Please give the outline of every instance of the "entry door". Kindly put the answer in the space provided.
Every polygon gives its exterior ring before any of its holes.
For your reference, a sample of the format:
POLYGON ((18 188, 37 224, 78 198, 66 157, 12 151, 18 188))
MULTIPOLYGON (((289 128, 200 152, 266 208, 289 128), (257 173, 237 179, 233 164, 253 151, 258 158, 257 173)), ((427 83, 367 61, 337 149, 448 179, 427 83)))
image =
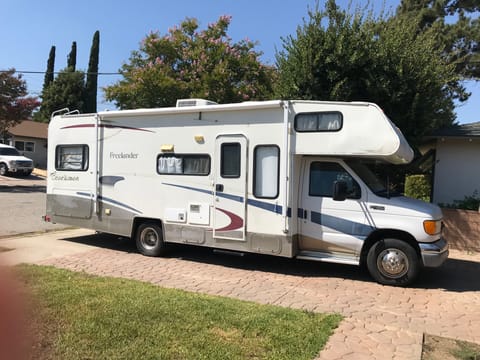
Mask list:
POLYGON ((303 159, 302 187, 300 191, 300 204, 298 212, 300 233, 299 240, 299 246, 301 250, 318 251, 330 253, 340 253, 351 255, 358 254, 362 244, 371 229, 367 222, 367 217, 365 211, 365 191, 361 191, 360 185, 341 163, 312 158, 303 159), (333 187, 335 181, 345 181, 348 189, 348 195, 346 200, 340 201, 333 200, 333 187))
POLYGON ((214 186, 214 218, 213 237, 216 238, 236 240, 245 240, 247 193, 247 152, 248 140, 242 135, 235 135, 222 135, 216 138, 214 186))

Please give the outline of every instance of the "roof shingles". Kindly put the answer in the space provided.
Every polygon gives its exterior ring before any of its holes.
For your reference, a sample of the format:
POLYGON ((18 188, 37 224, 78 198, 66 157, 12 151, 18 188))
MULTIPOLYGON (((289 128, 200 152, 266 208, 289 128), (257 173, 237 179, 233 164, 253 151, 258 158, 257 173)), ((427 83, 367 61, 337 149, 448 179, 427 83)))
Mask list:
POLYGON ((14 136, 28 137, 40 139, 47 139, 48 135, 48 124, 46 123, 37 122, 29 120, 23 120, 23 121, 9 129, 7 132, 14 136))

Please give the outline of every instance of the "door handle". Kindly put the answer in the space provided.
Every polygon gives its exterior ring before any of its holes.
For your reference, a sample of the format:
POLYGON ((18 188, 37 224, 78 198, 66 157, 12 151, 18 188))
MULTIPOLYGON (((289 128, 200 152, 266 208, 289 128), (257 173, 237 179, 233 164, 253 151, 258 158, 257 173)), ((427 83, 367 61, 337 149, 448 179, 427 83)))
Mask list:
POLYGON ((215 188, 216 192, 223 192, 224 190, 224 185, 222 184, 216 184, 215 188))
POLYGON ((306 210, 304 210, 304 211, 303 217, 306 221, 308 217, 308 211, 306 210))

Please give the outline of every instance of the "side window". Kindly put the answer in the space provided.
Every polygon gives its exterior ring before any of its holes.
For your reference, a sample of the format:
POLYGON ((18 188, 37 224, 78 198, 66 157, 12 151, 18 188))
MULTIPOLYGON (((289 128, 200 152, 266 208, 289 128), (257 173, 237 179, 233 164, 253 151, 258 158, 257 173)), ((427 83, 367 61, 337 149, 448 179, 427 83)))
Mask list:
POLYGON ((277 197, 279 192, 279 155, 280 151, 278 146, 274 145, 261 145, 254 148, 254 174, 253 193, 256 198, 268 198, 272 199, 277 197))
POLYGON ((352 199, 359 199, 361 196, 361 192, 360 187, 356 181, 352 177, 340 164, 331 162, 312 162, 310 166, 309 193, 310 196, 327 197, 333 197, 333 190, 334 182, 339 180, 347 182, 347 198, 352 199))
POLYGON ((223 143, 221 146, 221 156, 220 173, 222 178, 239 178, 241 175, 241 147, 240 143, 223 143))
POLYGON ((294 123, 295 130, 299 132, 331 132, 338 131, 342 128, 343 124, 343 116, 341 112, 335 111, 334 112, 330 111, 330 112, 302 113, 296 115, 294 123))
POLYGON ((60 145, 56 147, 55 166, 56 170, 65 171, 84 171, 88 170, 88 165, 89 149, 87 145, 60 145))
POLYGON ((20 151, 34 152, 35 147, 35 143, 34 142, 24 141, 15 141, 15 147, 20 151))
POLYGON ((157 172, 160 174, 166 174, 207 176, 210 172, 210 156, 203 154, 160 154, 157 158, 157 172))

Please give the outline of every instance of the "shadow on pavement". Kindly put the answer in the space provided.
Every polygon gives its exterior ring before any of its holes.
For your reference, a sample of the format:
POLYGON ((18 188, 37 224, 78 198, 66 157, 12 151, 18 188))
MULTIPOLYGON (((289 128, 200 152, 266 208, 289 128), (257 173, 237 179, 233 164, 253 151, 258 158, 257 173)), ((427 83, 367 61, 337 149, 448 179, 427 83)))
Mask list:
POLYGON ((1 192, 8 193, 45 193, 46 191, 46 186, 42 185, 28 185, 24 186, 20 185, 14 185, 8 186, 0 185, 0 194, 1 192))
MULTIPOLYGON (((336 278, 372 283, 373 281, 366 269, 356 266, 310 261, 256 254, 230 255, 223 253, 216 253, 210 248, 192 246, 188 245, 172 244, 169 248, 167 257, 207 264, 218 265, 238 269, 274 273, 294 276, 336 278)), ((480 274, 480 263, 457 259, 448 259, 441 268, 428 268, 424 269, 417 282, 410 287, 424 289, 443 289, 447 291, 457 292, 480 291, 480 282, 477 278, 480 274)), ((61 240, 85 244, 107 249, 131 253, 138 253, 134 241, 127 238, 109 234, 100 233, 81 237, 65 238, 61 240)))

